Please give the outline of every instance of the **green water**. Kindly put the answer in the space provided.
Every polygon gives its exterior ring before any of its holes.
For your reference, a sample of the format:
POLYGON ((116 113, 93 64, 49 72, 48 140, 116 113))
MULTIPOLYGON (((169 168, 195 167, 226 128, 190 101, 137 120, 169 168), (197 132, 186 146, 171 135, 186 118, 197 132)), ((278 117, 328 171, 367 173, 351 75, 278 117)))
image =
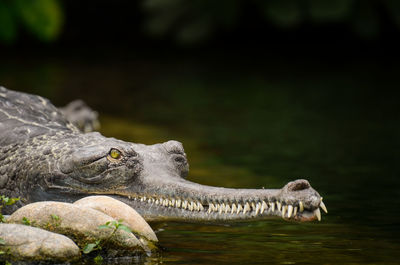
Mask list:
MULTIPOLYGON (((11 89, 23 89, 30 85, 31 91, 48 97, 60 105, 76 97, 82 97, 101 113, 102 131, 105 135, 136 142, 151 143, 175 139, 183 143, 190 162, 189 179, 204 184, 228 187, 259 188, 263 187, 278 188, 296 178, 306 178, 323 197, 330 213, 323 214, 321 222, 299 224, 280 220, 224 224, 152 223, 163 248, 161 253, 146 258, 130 261, 147 264, 218 264, 223 263, 266 264, 399 264, 400 250, 399 175, 400 129, 397 96, 390 91, 400 83, 395 70, 360 64, 340 68, 324 67, 303 68, 294 66, 286 70, 284 66, 240 72, 233 69, 177 64, 172 67, 161 64, 152 65, 120 64, 110 66, 98 65, 78 65, 73 62, 58 64, 46 62, 35 74, 20 66, 0 70, 0 76, 11 89)), ((131 263, 119 260, 110 263, 131 263)))

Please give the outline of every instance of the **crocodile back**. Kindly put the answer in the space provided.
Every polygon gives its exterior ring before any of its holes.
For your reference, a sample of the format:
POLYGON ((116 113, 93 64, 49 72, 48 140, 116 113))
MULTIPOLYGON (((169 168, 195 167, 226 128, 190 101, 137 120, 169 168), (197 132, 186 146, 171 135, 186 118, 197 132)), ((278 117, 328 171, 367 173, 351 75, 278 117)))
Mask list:
POLYGON ((53 134, 59 131, 73 132, 78 131, 75 126, 68 122, 62 114, 49 100, 39 96, 13 91, 0 86, 0 147, 12 144, 17 144, 25 142, 32 138, 40 135, 53 134))

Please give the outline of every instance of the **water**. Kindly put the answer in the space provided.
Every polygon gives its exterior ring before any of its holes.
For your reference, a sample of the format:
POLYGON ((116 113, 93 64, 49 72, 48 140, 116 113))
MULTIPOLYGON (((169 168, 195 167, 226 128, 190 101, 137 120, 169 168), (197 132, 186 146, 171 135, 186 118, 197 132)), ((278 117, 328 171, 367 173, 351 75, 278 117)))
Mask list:
MULTIPOLYGON (((82 64, 64 59, 61 63, 48 60, 36 65, 36 72, 29 71, 29 61, 25 66, 9 63, 9 68, 0 68, 0 77, 4 84, 14 89, 30 88, 32 92, 39 93, 60 104, 81 96, 102 114, 102 134, 122 139, 149 144, 174 139, 183 142, 190 164, 189 179, 204 184, 228 187, 260 188, 265 187, 278 188, 296 178, 306 178, 324 198, 330 214, 323 214, 321 222, 299 224, 280 220, 226 224, 152 223, 164 250, 155 256, 131 261, 146 264, 214 264, 218 263, 307 264, 399 264, 400 251, 399 228, 399 168, 397 163, 400 149, 399 134, 400 130, 398 102, 391 90, 399 84, 396 68, 383 70, 378 66, 359 64, 339 67, 315 66, 300 67, 281 64, 263 68, 259 67, 237 72, 234 66, 226 67, 204 63, 199 66, 180 62, 170 65, 162 63, 144 63, 82 64)), ((120 261, 110 263, 130 263, 120 261)))

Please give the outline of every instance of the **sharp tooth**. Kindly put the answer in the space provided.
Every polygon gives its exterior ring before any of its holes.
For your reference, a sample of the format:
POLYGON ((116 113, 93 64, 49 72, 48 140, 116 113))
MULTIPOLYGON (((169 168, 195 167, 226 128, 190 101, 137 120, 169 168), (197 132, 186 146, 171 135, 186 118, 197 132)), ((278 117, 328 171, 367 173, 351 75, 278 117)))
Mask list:
POLYGON ((293 206, 291 205, 289 205, 288 208, 288 218, 291 218, 293 210, 293 206))
POLYGON ((214 207, 213 203, 209 203, 209 210, 213 211, 214 209, 214 207))
POLYGON ((197 207, 199 211, 205 210, 204 209, 203 205, 199 202, 197 202, 197 207))
POLYGON ((304 210, 304 206, 302 201, 300 201, 299 204, 299 208, 300 212, 303 212, 304 210))
POLYGON ((220 209, 220 211, 221 209, 223 213, 224 212, 226 207, 227 206, 223 203, 222 202, 220 209))
POLYGON ((299 207, 294 207, 293 217, 294 216, 296 216, 298 208, 299 207))
POLYGON ((273 213, 275 210, 275 203, 271 202, 268 204, 270 204, 270 208, 273 213))
POLYGON ((256 206, 254 202, 253 203, 252 201, 251 206, 253 210, 253 212, 256 208, 256 206))
POLYGON ((152 197, 151 202, 154 203, 155 201, 154 197, 153 199, 152 197))
POLYGON ((182 204, 182 208, 185 209, 187 208, 188 201, 187 203, 186 199, 182 204))
POLYGON ((146 200, 146 196, 144 196, 143 198, 144 202, 146 200))
POLYGON ((321 199, 320 206, 322 210, 326 213, 328 213, 328 211, 325 205, 322 200, 322 196, 321 199))
POLYGON ((223 213, 221 212, 224 211, 225 207, 224 204, 219 204, 221 205, 218 205, 219 210, 219 214, 223 213))
POLYGON ((163 205, 163 199, 161 197, 159 200, 160 205, 163 205))
POLYGON ((225 208, 225 213, 228 213, 231 209, 229 205, 227 204, 225 208))
POLYGON ((244 214, 248 211, 250 211, 250 206, 248 202, 247 201, 244 207, 243 214, 244 214))
POLYGON ((286 213, 288 207, 287 206, 287 205, 283 206, 282 207, 282 218, 286 217, 285 216, 285 212, 286 213))
POLYGON ((314 212, 314 213, 316 216, 319 222, 320 220, 321 222, 321 213, 318 207, 314 212))
POLYGON ((140 200, 142 203, 144 200, 143 196, 140 200))
POLYGON ((278 212, 279 211, 281 211, 282 204, 280 202, 276 202, 278 212))
POLYGON ((179 199, 177 200, 176 201, 176 207, 179 207, 177 208, 181 207, 181 200, 179 199))
POLYGON ((267 210, 267 206, 268 207, 266 202, 264 201, 262 201, 262 204, 260 212, 262 214, 263 213, 266 208, 267 210))
POLYGON ((190 205, 188 202, 188 207, 190 211, 193 211, 194 209, 194 202, 192 202, 194 201, 190 202, 190 205))
POLYGON ((237 213, 238 214, 239 214, 241 210, 242 212, 242 208, 243 209, 241 204, 239 203, 238 202, 237 213))
POLYGON ((255 215, 258 215, 259 212, 261 207, 261 203, 257 203, 255 211, 255 215))
POLYGON ((128 198, 131 199, 131 196, 129 194, 128 198))
POLYGON ((159 204, 159 200, 157 199, 155 202, 156 206, 157 205, 159 204))
POLYGON ((170 206, 175 207, 175 199, 172 199, 170 205, 170 206))
POLYGON ((148 199, 148 203, 151 203, 152 201, 152 199, 148 199))
POLYGON ((235 211, 236 213, 236 205, 233 203, 232 206, 231 213, 232 215, 235 211))
POLYGON ((207 213, 211 213, 212 209, 210 204, 207 212, 207 213))
POLYGON ((169 205, 169 200, 167 199, 166 198, 163 202, 163 206, 167 206, 166 207, 169 205))
POLYGON ((217 212, 220 207, 220 205, 216 203, 214 206, 214 211, 217 212))

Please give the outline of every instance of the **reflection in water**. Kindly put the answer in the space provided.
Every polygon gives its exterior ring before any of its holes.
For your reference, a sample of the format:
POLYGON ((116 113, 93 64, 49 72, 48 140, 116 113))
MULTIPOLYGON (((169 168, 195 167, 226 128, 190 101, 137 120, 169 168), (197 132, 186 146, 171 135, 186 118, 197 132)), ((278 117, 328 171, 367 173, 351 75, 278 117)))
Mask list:
POLYGON ((22 66, 9 64, 7 69, 0 69, 0 78, 12 89, 34 88, 30 92, 40 93, 61 105, 80 96, 101 113, 102 133, 125 140, 150 144, 175 139, 183 142, 191 166, 189 179, 203 184, 228 187, 258 188, 262 187, 279 188, 293 179, 307 178, 313 187, 323 195, 330 214, 324 215, 321 222, 301 224, 279 220, 223 224, 159 223, 152 224, 163 247, 163 251, 150 257, 109 261, 108 263, 181 264, 252 263, 288 264, 396 264, 399 248, 399 170, 397 163, 400 147, 398 136, 400 132, 396 99, 376 88, 389 87, 397 82, 396 76, 373 69, 359 69, 350 76, 343 73, 320 72, 316 75, 289 74, 290 69, 281 72, 275 69, 259 73, 215 74, 210 71, 192 71, 178 67, 174 69, 142 68, 137 65, 115 65, 112 69, 102 66, 89 66, 70 62, 63 65, 42 64, 42 70, 33 74, 22 66), (99 82, 98 76, 105 76, 99 82), (82 93, 81 87, 88 88, 82 93))

